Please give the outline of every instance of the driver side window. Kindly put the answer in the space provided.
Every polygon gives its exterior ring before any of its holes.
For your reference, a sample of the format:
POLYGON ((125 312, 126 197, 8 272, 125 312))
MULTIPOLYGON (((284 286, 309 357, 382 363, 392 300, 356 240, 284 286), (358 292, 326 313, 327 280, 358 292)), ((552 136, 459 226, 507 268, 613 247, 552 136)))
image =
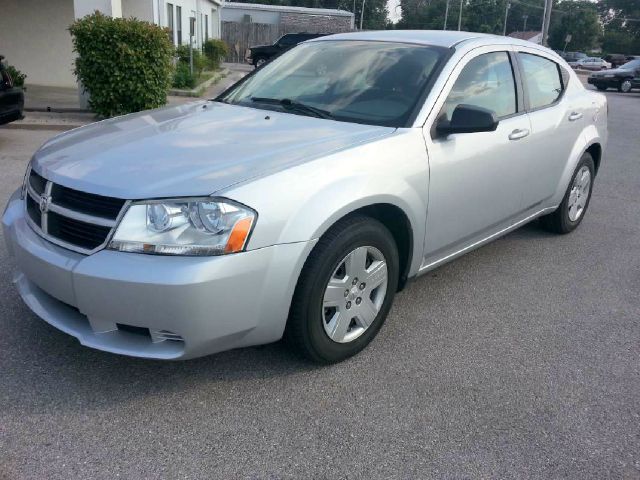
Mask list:
POLYGON ((453 111, 458 105, 463 104, 481 107, 493 111, 499 119, 516 113, 517 109, 516 90, 512 66, 507 52, 492 52, 480 55, 472 60, 464 67, 449 94, 443 108, 444 112, 450 120, 453 111))

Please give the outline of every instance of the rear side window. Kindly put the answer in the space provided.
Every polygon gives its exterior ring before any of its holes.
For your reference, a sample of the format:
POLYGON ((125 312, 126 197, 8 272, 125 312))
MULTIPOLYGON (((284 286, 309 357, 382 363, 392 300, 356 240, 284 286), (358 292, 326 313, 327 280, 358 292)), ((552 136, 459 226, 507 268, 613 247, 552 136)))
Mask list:
POLYGON ((508 116, 516 113, 516 91, 512 67, 508 54, 504 52, 494 52, 480 55, 471 60, 462 70, 447 98, 443 110, 450 119, 454 109, 461 104, 471 105, 485 108, 494 112, 498 118, 508 116))
POLYGON ((562 94, 563 90, 560 67, 554 62, 546 58, 531 54, 518 53, 523 70, 523 79, 526 85, 529 101, 529 108, 534 109, 541 108, 552 104, 558 100, 562 94))
POLYGON ((285 35, 277 42, 281 45, 285 46, 289 46, 294 45, 298 43, 298 39, 296 35, 285 35))

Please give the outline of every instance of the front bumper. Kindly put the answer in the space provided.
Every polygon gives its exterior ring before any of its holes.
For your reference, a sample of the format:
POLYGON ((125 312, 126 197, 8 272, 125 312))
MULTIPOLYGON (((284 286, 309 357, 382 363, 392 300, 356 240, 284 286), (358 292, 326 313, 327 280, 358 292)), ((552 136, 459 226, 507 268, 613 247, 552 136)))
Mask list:
POLYGON ((215 257, 177 257, 136 254, 102 250, 88 257, 57 246, 41 238, 28 225, 24 217, 24 204, 17 191, 11 198, 2 220, 5 239, 10 253, 15 257, 17 268, 15 279, 21 297, 36 314, 55 327, 77 338, 83 345, 110 352, 138 357, 162 359, 187 359, 239 347, 273 342, 282 337, 290 303, 298 276, 307 255, 315 242, 303 242, 269 247, 231 255, 215 257))
POLYGON ((592 85, 597 86, 613 88, 618 86, 620 79, 614 77, 610 77, 606 78, 603 76, 594 76, 592 75, 588 77, 587 82, 592 85))

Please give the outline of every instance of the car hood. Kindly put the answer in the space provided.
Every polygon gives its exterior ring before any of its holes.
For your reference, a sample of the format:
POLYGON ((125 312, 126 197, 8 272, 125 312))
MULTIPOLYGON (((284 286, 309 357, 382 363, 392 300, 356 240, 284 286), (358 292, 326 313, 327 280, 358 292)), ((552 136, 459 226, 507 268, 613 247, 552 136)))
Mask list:
POLYGON ((100 122, 65 133, 49 141, 34 155, 32 166, 38 173, 55 182, 78 190, 126 199, 137 199, 179 196, 208 195, 236 183, 259 177, 361 143, 393 133, 393 128, 355 124, 212 102, 199 102, 186 105, 142 112, 100 122))

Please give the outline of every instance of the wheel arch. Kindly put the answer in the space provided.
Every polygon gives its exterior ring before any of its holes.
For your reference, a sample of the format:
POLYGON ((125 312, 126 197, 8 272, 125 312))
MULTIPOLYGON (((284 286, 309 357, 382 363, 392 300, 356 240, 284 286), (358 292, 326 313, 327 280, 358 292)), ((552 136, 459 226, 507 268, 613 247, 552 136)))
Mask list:
POLYGON ((590 145, 586 148, 585 152, 590 154, 594 162, 595 174, 597 175, 600 166, 602 155, 602 146, 599 142, 595 142, 590 145))
POLYGON ((384 225, 391 233, 398 249, 399 259, 400 264, 399 268, 398 291, 402 290, 406 284, 408 279, 414 252, 414 246, 413 229, 410 219, 403 210, 399 207, 390 203, 376 203, 355 209, 337 220, 336 223, 344 218, 356 215, 362 215, 375 219, 384 225))

